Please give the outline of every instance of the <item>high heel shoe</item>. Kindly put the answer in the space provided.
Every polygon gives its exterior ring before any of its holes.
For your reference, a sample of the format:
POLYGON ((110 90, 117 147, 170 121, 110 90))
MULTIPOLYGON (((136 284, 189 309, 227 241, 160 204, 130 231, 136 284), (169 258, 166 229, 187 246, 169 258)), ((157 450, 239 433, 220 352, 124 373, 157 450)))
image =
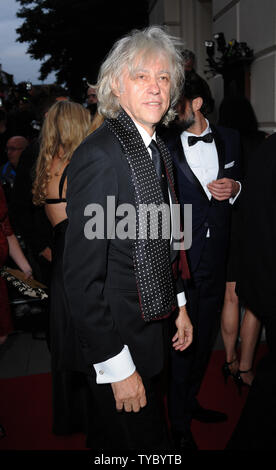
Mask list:
POLYGON ((240 394, 241 394, 242 388, 243 386, 248 387, 249 387, 252 385, 247 383, 242 379, 241 374, 247 373, 252 371, 252 368, 251 368, 247 370, 238 370, 238 371, 234 378, 235 378, 235 382, 238 388, 240 394))
POLYGON ((222 367, 222 373, 224 377, 225 384, 227 383, 228 379, 229 376, 236 377, 236 374, 232 372, 229 366, 236 362, 238 362, 238 360, 236 357, 233 361, 229 362, 225 361, 225 362, 222 367))

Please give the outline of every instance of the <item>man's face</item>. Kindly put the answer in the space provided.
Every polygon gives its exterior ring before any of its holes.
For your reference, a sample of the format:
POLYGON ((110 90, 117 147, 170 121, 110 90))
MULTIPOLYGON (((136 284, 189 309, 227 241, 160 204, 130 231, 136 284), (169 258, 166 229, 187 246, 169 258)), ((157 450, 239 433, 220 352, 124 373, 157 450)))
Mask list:
MULTIPOLYGON (((178 111, 180 112, 178 114, 179 120, 178 122, 182 130, 186 130, 193 126, 195 123, 195 114, 192 107, 192 101, 187 99, 185 101, 184 107, 184 111, 178 111)), ((182 109, 183 110, 183 106, 182 109)))
POLYGON ((96 93, 94 88, 90 87, 89 87, 87 91, 87 103, 90 105, 96 103, 97 103, 97 98, 96 93))
POLYGON ((17 167, 22 151, 25 149, 26 145, 20 138, 14 137, 15 138, 10 138, 7 143, 6 148, 8 159, 12 166, 15 168, 17 167))
POLYGON ((152 136, 156 126, 160 121, 168 109, 170 102, 171 77, 169 69, 169 64, 167 59, 161 57, 157 59, 148 61, 142 65, 137 65, 131 76, 129 71, 126 67, 123 72, 122 77, 115 93, 119 100, 120 105, 135 122, 139 124, 152 136))

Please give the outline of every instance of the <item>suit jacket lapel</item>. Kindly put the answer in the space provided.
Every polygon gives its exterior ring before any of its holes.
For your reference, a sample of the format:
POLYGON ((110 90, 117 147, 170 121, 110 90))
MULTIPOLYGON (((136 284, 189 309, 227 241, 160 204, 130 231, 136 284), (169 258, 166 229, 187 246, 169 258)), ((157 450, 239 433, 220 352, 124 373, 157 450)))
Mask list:
POLYGON ((215 126, 210 126, 214 136, 214 140, 216 145, 218 157, 219 167, 218 172, 217 179, 219 179, 223 178, 224 174, 225 156, 225 147, 224 143, 219 134, 215 126))
POLYGON ((175 139, 175 143, 174 148, 172 148, 176 161, 188 180, 193 184, 196 185, 204 197, 205 197, 209 200, 200 182, 191 169, 187 161, 183 148, 181 140, 180 135, 175 139))

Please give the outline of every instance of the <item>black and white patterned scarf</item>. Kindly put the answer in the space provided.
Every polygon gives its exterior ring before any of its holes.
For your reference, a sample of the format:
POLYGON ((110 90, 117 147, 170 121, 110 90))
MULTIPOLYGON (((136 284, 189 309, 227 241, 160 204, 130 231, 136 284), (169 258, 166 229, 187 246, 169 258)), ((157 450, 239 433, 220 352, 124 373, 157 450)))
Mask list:
MULTIPOLYGON (((157 214, 158 226, 158 239, 149 238, 149 221, 147 216, 140 206, 153 204, 153 215, 155 207, 158 214, 158 206, 164 203, 161 187, 156 174, 155 168, 140 134, 132 120, 123 110, 117 119, 106 119, 109 128, 119 140, 130 168, 132 182, 134 186, 136 217, 136 238, 133 245, 133 255, 134 267, 142 315, 145 321, 157 320, 169 316, 176 306, 176 299, 170 255, 170 239, 162 239, 162 231, 160 218, 157 214)), ((173 184, 173 174, 171 158, 169 153, 161 139, 157 137, 157 143, 166 168, 167 178, 169 185, 173 184)), ((163 217, 164 226, 170 221, 163 217)))

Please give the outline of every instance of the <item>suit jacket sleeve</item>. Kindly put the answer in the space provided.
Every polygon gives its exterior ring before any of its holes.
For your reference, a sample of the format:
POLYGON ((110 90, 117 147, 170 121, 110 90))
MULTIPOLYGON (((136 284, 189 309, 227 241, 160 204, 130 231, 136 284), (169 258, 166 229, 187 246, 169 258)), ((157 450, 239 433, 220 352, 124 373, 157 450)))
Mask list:
POLYGON ((238 132, 236 132, 235 139, 235 149, 234 153, 235 157, 235 164, 233 170, 233 179, 242 183, 241 161, 241 145, 240 136, 238 132))
POLYGON ((80 342, 86 363, 89 364, 102 362, 120 353, 124 346, 117 331, 111 314, 111 310, 104 293, 105 281, 108 263, 109 241, 105 233, 102 239, 88 239, 84 233, 85 223, 92 218, 84 215, 85 208, 90 204, 97 204, 102 207, 105 214, 107 204, 106 199, 107 195, 112 195, 118 198, 118 191, 116 173, 111 164, 111 159, 102 149, 85 141, 74 154, 68 170, 67 211, 69 222, 66 235, 64 257, 64 282, 70 306, 70 311, 80 342))
POLYGON ((232 168, 231 177, 234 180, 239 182, 240 184, 240 190, 237 194, 237 195, 231 198, 230 199, 231 204, 238 205, 239 205, 239 202, 240 194, 242 190, 242 183, 241 162, 241 145, 239 132, 231 129, 233 133, 233 137, 228 140, 228 142, 230 141, 233 147, 232 150, 232 155, 234 159, 234 167, 232 168))
POLYGON ((236 181, 242 182, 241 163, 241 145, 239 132, 237 130, 221 127, 217 127, 217 131, 218 131, 221 138, 224 142, 225 146, 226 158, 225 164, 227 165, 233 161, 234 162, 233 167, 227 168, 227 166, 224 170, 225 176, 235 180, 236 181))

